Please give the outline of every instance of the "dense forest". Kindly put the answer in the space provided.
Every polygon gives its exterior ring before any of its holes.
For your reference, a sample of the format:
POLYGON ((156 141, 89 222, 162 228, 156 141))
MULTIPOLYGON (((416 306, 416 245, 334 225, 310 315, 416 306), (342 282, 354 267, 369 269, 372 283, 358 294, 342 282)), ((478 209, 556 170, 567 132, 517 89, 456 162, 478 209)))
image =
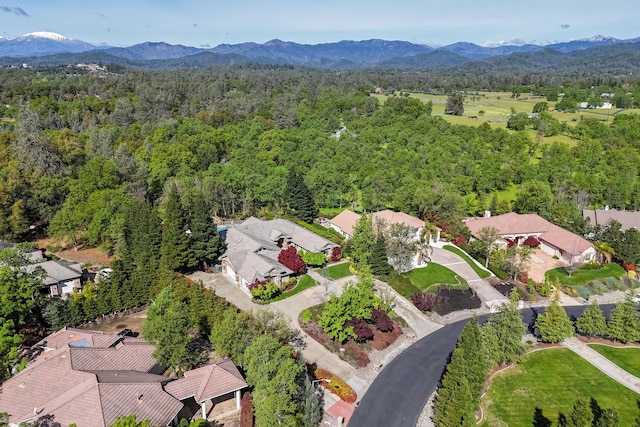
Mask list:
POLYGON ((471 94, 481 89, 545 95, 551 106, 561 92, 568 99, 590 99, 604 92, 612 94, 613 103, 629 108, 640 102, 640 85, 629 76, 494 74, 442 76, 434 73, 366 71, 337 72, 288 67, 240 65, 201 70, 137 71, 114 67, 109 71, 88 72, 72 67, 0 70, 2 129, 0 136, 0 237, 20 241, 34 225, 48 231, 51 236, 73 242, 81 241, 114 252, 121 241, 127 201, 137 197, 163 209, 170 188, 177 187, 183 208, 192 212, 197 199, 204 199, 208 213, 222 218, 280 213, 285 207, 288 176, 301 176, 319 208, 353 207, 368 211, 384 207, 401 210, 446 225, 489 208, 496 212, 537 212, 558 224, 581 232, 581 207, 605 205, 635 210, 639 205, 640 115, 619 113, 609 125, 589 118, 571 126, 543 114, 545 133, 570 135, 576 144, 554 143, 542 146, 526 133, 482 125, 476 127, 453 125, 441 117, 432 116, 429 105, 406 95, 406 91, 471 94), (519 186, 517 198, 512 204, 493 195, 515 184, 519 186), (386 99, 371 96, 377 87, 392 95, 386 99))

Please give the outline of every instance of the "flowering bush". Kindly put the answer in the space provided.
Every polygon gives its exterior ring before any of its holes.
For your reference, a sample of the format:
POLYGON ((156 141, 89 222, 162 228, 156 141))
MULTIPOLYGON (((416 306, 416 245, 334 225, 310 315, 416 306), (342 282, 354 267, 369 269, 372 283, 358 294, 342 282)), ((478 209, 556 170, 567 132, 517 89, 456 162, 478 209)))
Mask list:
POLYGON ((328 381, 320 381, 320 384, 336 395, 342 400, 348 403, 353 403, 357 400, 357 396, 355 392, 345 381, 326 370, 320 368, 315 370, 314 375, 317 380, 330 380, 328 381))
POLYGON ((436 294, 428 294, 418 291, 412 295, 411 300, 416 307, 420 310, 424 312, 431 311, 435 308, 435 305, 437 298, 436 294))
POLYGON ((541 243, 540 242, 535 236, 528 236, 522 243, 522 244, 533 248, 540 246, 541 243))
POLYGON ((637 272, 638 270, 636 265, 634 264, 627 264, 623 263, 623 267, 628 273, 628 271, 632 271, 637 272))
POLYGON ((464 236, 463 235, 459 235, 453 239, 452 242, 454 245, 459 246, 462 244, 466 243, 466 240, 464 236))

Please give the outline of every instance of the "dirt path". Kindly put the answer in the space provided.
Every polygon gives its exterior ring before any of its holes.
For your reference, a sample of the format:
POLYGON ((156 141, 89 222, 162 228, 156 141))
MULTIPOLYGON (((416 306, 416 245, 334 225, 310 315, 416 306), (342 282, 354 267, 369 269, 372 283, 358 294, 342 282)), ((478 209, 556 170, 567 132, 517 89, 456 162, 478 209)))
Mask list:
MULTIPOLYGON (((72 247, 67 247, 62 250, 54 253, 47 250, 47 255, 53 255, 67 261, 75 262, 81 264, 91 264, 91 270, 98 270, 105 267, 109 267, 113 258, 106 255, 107 254, 98 248, 91 248, 79 247, 78 251, 72 247)), ((52 248, 58 246, 49 238, 45 239, 41 239, 36 242, 39 248, 52 248)))

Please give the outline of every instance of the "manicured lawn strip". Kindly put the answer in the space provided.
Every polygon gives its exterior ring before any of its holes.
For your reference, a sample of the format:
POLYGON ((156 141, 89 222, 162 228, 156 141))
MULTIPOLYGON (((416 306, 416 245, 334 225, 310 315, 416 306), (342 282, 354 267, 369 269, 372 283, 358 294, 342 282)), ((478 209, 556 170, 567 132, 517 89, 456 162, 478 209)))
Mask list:
POLYGON ((319 273, 319 274, 332 280, 334 280, 350 276, 353 274, 349 269, 350 263, 346 262, 315 270, 319 273))
POLYGON ((305 290, 315 286, 318 283, 310 276, 306 274, 299 278, 298 283, 295 288, 289 291, 286 291, 269 301, 270 302, 274 302, 282 300, 302 292, 305 290))
POLYGON ((467 255, 458 248, 452 245, 446 245, 442 248, 453 253, 459 256, 469 264, 469 265, 480 278, 485 279, 491 276, 489 272, 481 268, 467 255))
POLYGON ((413 285, 417 288, 423 291, 433 292, 437 292, 437 286, 433 285, 443 284, 452 285, 451 288, 456 289, 468 289, 468 283, 462 278, 458 276, 451 270, 439 264, 431 262, 432 263, 428 263, 427 267, 414 269, 407 273, 406 275, 413 285))
POLYGON ((625 274, 625 270, 620 265, 614 264, 606 264, 602 268, 589 270, 583 268, 575 272, 569 277, 564 268, 561 267, 547 271, 545 277, 555 283, 557 277, 562 285, 577 286, 583 285, 593 280, 611 277, 619 278, 625 274))
POLYGON ((613 347, 605 345, 593 344, 589 344, 589 347, 601 354, 621 368, 635 376, 640 378, 640 348, 628 347, 613 347))
POLYGON ((524 356, 520 363, 495 376, 487 393, 481 403, 485 416, 482 426, 504 425, 509 426, 529 426, 533 424, 534 409, 540 408, 543 415, 557 425, 558 413, 569 414, 577 398, 581 398, 588 401, 593 397, 601 408, 615 408, 619 415, 620 425, 632 425, 638 414, 636 400, 640 399, 640 395, 630 390, 611 379, 568 349, 554 348, 533 352, 524 356))
POLYGON ((416 292, 421 291, 417 287, 413 285, 410 279, 404 275, 396 276, 398 275, 392 275, 389 279, 389 285, 397 292, 401 294, 404 298, 410 299, 412 295, 416 292))

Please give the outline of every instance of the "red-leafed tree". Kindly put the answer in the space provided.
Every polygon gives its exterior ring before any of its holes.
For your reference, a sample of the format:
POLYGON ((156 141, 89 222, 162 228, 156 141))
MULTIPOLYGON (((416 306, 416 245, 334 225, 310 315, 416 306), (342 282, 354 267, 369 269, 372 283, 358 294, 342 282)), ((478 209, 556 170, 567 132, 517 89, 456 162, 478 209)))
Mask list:
POLYGON ((388 332, 393 330, 394 328, 393 322, 385 311, 380 309, 373 309, 371 319, 375 325, 377 329, 383 332, 388 332))
POLYGON ((353 330, 357 337, 356 340, 358 342, 365 342, 373 338, 374 334, 370 326, 362 319, 353 318, 344 324, 343 328, 353 327, 353 330))
POLYGON ((340 247, 336 247, 331 250, 331 260, 332 262, 336 262, 340 260, 342 257, 342 250, 340 247))
POLYGON ((278 256, 278 262, 279 262, 291 270, 294 274, 298 274, 304 272, 306 268, 306 264, 304 262, 302 258, 297 252, 295 246, 290 246, 286 249, 283 249, 278 256))

